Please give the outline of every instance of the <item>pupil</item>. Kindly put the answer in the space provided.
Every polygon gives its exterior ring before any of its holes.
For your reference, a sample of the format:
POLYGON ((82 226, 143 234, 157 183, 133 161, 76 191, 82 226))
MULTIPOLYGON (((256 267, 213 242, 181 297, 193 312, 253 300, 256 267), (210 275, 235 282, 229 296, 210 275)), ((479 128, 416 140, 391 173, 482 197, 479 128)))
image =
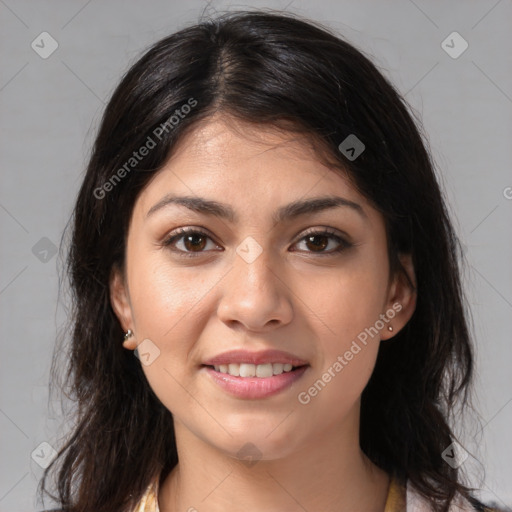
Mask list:
POLYGON ((309 239, 308 243, 312 243, 312 244, 314 247, 324 249, 327 245, 329 243, 325 242, 325 241, 327 237, 322 235, 323 236, 316 235, 312 235, 314 236, 310 236, 309 239), (311 242, 315 239, 319 239, 319 238, 324 240, 324 243, 317 243, 311 242))
POLYGON ((185 242, 187 249, 190 249, 189 244, 191 240, 192 242, 192 248, 196 248, 202 249, 204 246, 204 239, 205 238, 200 235, 194 234, 190 234, 192 235, 187 235, 185 242), (197 239, 202 239, 203 243, 198 246, 197 243, 197 239), (196 241, 194 243, 193 239, 194 240, 196 241))

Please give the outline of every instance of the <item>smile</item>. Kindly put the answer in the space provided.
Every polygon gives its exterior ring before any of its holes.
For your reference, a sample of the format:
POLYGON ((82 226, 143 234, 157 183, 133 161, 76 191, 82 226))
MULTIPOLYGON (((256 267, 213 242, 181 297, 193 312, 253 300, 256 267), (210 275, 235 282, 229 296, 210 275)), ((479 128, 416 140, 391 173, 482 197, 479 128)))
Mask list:
POLYGON ((215 371, 233 376, 246 378, 251 377, 266 378, 281 374, 284 372, 289 372, 296 368, 291 364, 275 363, 259 364, 257 365, 249 363, 231 363, 229 364, 214 365, 213 367, 215 371))
POLYGON ((294 383, 301 378, 309 367, 309 365, 295 367, 288 363, 269 363, 257 365, 241 363, 242 364, 233 363, 228 365, 211 366, 203 365, 202 369, 216 386, 226 393, 239 399, 249 399, 253 400, 269 398, 291 388, 294 383))

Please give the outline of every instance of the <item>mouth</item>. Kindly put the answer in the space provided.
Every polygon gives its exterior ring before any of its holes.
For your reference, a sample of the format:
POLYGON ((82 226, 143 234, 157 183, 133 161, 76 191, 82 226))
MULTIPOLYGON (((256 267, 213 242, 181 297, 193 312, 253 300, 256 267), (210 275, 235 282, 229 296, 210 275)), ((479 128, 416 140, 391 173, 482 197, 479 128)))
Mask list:
POLYGON ((293 386, 295 382, 301 378, 310 366, 308 361, 288 352, 270 349, 257 351, 242 350, 238 349, 222 353, 202 362, 202 370, 217 387, 230 395, 240 399, 264 399, 285 391, 293 386))
POLYGON ((295 371, 300 368, 307 366, 308 365, 301 365, 295 366, 289 363, 284 364, 280 363, 252 364, 253 363, 229 363, 231 364, 211 365, 203 365, 221 374, 227 374, 235 377, 250 378, 267 378, 295 371))
POLYGON ((232 363, 217 365, 202 365, 202 369, 215 385, 223 391, 238 399, 247 400, 257 400, 266 399, 292 388, 295 382, 302 378, 304 374, 309 368, 309 364, 294 366, 289 363, 266 363, 262 364, 242 363, 232 363))

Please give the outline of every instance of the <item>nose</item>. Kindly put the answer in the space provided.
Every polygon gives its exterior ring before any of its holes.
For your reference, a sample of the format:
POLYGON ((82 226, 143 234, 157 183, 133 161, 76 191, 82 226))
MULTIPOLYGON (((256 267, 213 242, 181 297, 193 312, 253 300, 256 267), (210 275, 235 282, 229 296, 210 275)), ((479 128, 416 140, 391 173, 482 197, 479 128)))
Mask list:
POLYGON ((282 267, 272 262, 268 250, 264 250, 254 261, 248 262, 237 253, 234 258, 233 267, 222 282, 222 292, 217 311, 219 318, 231 328, 243 326, 246 330, 262 332, 288 324, 292 320, 293 314, 292 300, 293 294, 282 267))

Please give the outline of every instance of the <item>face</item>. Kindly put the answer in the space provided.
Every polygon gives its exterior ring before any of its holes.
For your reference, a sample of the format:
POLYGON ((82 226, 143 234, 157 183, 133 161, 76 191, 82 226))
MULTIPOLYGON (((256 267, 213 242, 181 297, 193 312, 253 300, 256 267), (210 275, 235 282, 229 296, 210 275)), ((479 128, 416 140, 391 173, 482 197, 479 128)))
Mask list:
MULTIPOLYGON (((131 328, 135 335, 123 345, 132 351, 138 344, 142 367, 151 388, 173 416, 177 426, 199 440, 234 457, 247 442, 255 445, 265 460, 283 457, 347 424, 358 425, 359 398, 372 373, 381 339, 393 337, 405 324, 414 310, 414 298, 402 278, 390 279, 384 218, 352 187, 341 170, 336 171, 322 164, 306 139, 273 129, 246 125, 215 116, 182 138, 172 157, 140 194, 134 206, 127 239, 125 279, 116 271, 111 281, 111 301, 124 330, 131 328), (187 196, 195 203, 175 199, 187 196)), ((414 280, 409 258, 401 260, 414 280)))

